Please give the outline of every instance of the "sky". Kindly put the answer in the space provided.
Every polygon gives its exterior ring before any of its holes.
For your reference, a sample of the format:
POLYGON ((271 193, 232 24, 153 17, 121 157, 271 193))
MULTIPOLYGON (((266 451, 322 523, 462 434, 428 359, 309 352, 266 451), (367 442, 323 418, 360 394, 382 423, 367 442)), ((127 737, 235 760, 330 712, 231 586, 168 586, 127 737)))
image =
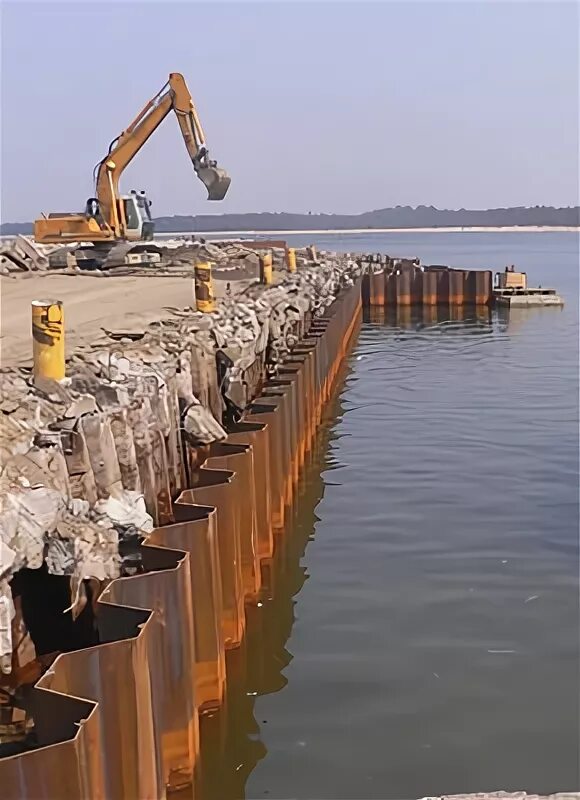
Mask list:
POLYGON ((455 2, 297 2, 112 2, 92 0, 58 3, 3 0, 1 10, 1 221, 30 221, 44 211, 80 211, 93 193, 92 170, 111 142, 165 82, 170 71, 183 72, 196 103, 211 153, 233 178, 225 201, 211 204, 191 167, 174 117, 169 115, 122 176, 122 190, 145 189, 152 200, 154 215, 266 211, 357 213, 397 205, 432 205, 442 208, 480 208, 517 205, 574 205, 579 203, 578 5, 574 2, 505 2, 466 0, 455 2))

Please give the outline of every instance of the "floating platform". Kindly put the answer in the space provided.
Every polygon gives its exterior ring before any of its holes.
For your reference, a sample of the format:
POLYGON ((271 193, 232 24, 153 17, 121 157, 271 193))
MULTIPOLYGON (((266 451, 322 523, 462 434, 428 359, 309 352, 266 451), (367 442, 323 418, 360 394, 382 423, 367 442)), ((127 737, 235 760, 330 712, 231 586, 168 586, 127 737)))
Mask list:
POLYGON ((562 307, 564 304, 563 298, 557 293, 555 289, 533 288, 527 288, 518 290, 510 289, 493 289, 493 296, 496 305, 502 307, 515 308, 553 306, 562 307))

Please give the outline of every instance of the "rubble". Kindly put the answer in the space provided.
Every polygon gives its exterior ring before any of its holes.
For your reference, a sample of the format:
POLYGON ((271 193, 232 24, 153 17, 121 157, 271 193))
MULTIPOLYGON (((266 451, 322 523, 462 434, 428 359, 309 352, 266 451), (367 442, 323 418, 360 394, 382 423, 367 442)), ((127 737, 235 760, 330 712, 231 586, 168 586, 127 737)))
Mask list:
MULTIPOLYGON (((105 341, 80 345, 67 362, 67 380, 33 385, 30 373, 24 369, 4 369, 0 398, 0 657, 3 670, 11 643, 8 620, 14 616, 8 580, 22 567, 36 569, 45 562, 50 573, 70 576, 72 615, 80 613, 86 601, 82 581, 91 580, 102 586, 123 570, 120 546, 126 537, 142 536, 172 519, 171 499, 184 489, 186 477, 195 466, 195 450, 226 438, 228 424, 239 420, 267 377, 272 376, 309 327, 311 319, 323 315, 342 288, 352 285, 362 268, 348 257, 334 256, 315 264, 303 259, 297 273, 277 272, 277 282, 268 287, 253 283, 221 301, 213 314, 202 314, 190 308, 168 310, 138 336, 118 338, 114 331, 105 341)), ((195 243, 188 258, 210 258, 222 264, 258 256, 240 243, 195 243)), ((174 262, 185 256, 184 244, 166 244, 174 262)), ((282 266, 283 252, 276 253, 275 264, 282 266)))
MULTIPOLYGON (((120 269, 138 267, 138 263, 132 264, 139 254, 145 253, 150 255, 149 263, 144 266, 144 271, 151 273, 152 268, 166 270, 181 268, 192 270, 197 262, 210 261, 218 268, 232 270, 240 268, 257 267, 258 257, 255 251, 241 241, 226 241, 214 243, 192 236, 144 243, 140 242, 123 245, 121 259, 112 261, 107 271, 113 274, 120 274, 120 269)), ((67 245, 57 244, 51 245, 35 243, 31 237, 19 235, 13 238, 7 238, 0 243, 0 273, 6 275, 37 271, 62 270, 75 272, 82 271, 86 263, 84 259, 76 260, 75 251, 79 248, 87 249, 89 243, 78 242, 67 245)), ((91 274, 95 273, 95 269, 91 269, 91 274)))
MULTIPOLYGON (((303 251, 298 254, 298 272, 291 274, 281 270, 284 252, 274 252, 275 280, 268 288, 247 280, 239 282, 237 290, 220 299, 216 312, 204 315, 189 308, 167 309, 141 331, 105 331, 106 338, 79 346, 68 360, 66 380, 33 384, 29 369, 3 369, 0 397, 0 672, 8 676, 14 665, 29 665, 35 654, 20 647, 26 634, 18 598, 12 599, 10 581, 22 567, 68 577, 70 584, 70 604, 66 610, 76 619, 114 577, 145 571, 134 546, 155 528, 172 521, 172 500, 188 487, 208 445, 224 440, 269 377, 274 377, 317 317, 324 316, 341 290, 354 284, 361 275, 381 274, 387 266, 396 276, 420 264, 369 257, 354 262, 349 256, 319 254, 315 263, 303 251)), ((123 666, 123 659, 99 662, 95 660, 68 661, 70 671, 61 685, 68 663, 60 660, 58 670, 48 673, 47 696, 86 697, 103 705, 100 678, 123 666), (96 694, 68 690, 83 670, 95 677, 96 694)), ((225 272, 258 262, 258 253, 242 243, 196 244, 192 248, 180 241, 163 243, 166 260, 191 271, 195 259, 209 259, 225 272)), ((189 656, 181 663, 177 648, 171 651, 155 627, 141 618, 138 635, 127 648, 120 640, 126 662, 139 678, 151 675, 154 682, 162 658, 147 660, 147 649, 160 640, 175 659, 176 670, 190 680, 183 665, 192 663, 189 656)), ((498 793, 439 797, 446 800, 580 800, 580 794, 559 794, 547 798, 521 793, 498 793)), ((138 613, 145 609, 138 591, 131 595, 130 584, 138 588, 138 579, 125 582, 124 592, 108 599, 138 613)), ((147 720, 147 698, 144 694, 135 705, 139 707, 136 741, 143 742, 155 723, 147 720)), ((77 713, 79 739, 95 720, 88 707, 77 713)), ((178 683, 167 681, 183 706, 187 694, 178 683)), ((116 716, 102 716, 105 734, 115 728, 116 716)), ((165 562, 161 571, 175 571, 177 584, 189 567, 182 572, 165 562)), ((119 685, 127 688, 129 718, 131 686, 120 678, 119 685)), ((170 616, 155 615, 162 630, 170 616)), ((156 700, 165 702, 165 694, 155 687, 156 700)), ((99 738, 94 727, 90 747, 99 738)), ((20 709, 14 706, 13 728, 20 709)))
POLYGON ((9 274, 13 272, 42 271, 48 269, 48 253, 55 249, 51 246, 45 246, 34 243, 27 237, 19 235, 14 238, 6 240, 0 243, 0 274, 9 274))

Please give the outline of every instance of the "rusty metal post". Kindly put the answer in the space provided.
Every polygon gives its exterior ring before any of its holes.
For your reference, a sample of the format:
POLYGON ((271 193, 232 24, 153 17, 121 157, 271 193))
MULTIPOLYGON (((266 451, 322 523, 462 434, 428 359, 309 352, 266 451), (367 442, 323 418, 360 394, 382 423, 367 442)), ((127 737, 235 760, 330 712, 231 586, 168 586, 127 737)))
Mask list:
POLYGON ((426 270, 423 274, 423 305, 425 306, 432 307, 437 306, 437 274, 434 272, 426 270))
POLYGON ((411 277, 411 303, 413 306, 422 305, 424 293, 424 277, 425 273, 418 267, 413 270, 411 277))
POLYGON ((412 276, 410 270, 404 268, 396 277, 396 284, 397 306, 411 306, 411 278, 412 276))
POLYGON ((386 283, 385 272, 382 271, 377 273, 372 274, 370 278, 370 299, 371 305, 382 307, 386 306, 386 283))
POLYGON ((286 252, 286 259, 288 271, 292 273, 296 271, 296 255, 295 248, 288 248, 286 252))
POLYGON ((449 301, 450 305, 455 305, 460 306, 464 305, 465 299, 464 295, 465 289, 465 273, 460 270, 453 270, 449 272, 449 301))
POLYGON ((438 305, 449 305, 449 291, 450 289, 449 272, 448 268, 436 271, 437 281, 437 301, 438 305))
POLYGON ((195 265, 194 271, 196 306, 197 310, 204 313, 208 313, 215 310, 215 302, 211 270, 211 262, 200 262, 195 265))
POLYGON ((260 263, 260 283, 266 285, 270 285, 272 282, 272 254, 273 253, 269 252, 259 257, 260 263))
POLYGON ((65 378, 64 312, 61 300, 33 300, 31 305, 32 319, 33 354, 33 371, 34 379, 46 379, 61 380, 65 378))
POLYGON ((476 272, 476 288, 475 301, 477 305, 489 305, 492 297, 492 272, 488 270, 484 271, 476 272))

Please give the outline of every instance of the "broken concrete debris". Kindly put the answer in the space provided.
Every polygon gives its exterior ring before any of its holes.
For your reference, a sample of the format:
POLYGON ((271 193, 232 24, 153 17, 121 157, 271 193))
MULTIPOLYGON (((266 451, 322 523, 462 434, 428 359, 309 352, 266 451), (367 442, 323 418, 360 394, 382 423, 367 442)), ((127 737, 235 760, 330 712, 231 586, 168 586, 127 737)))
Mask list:
MULTIPOLYGON (((348 256, 299 253, 297 273, 282 272, 283 254, 275 251, 276 281, 266 288, 247 278, 257 263, 257 254, 246 246, 217 246, 222 272, 239 268, 239 260, 248 263, 235 291, 226 293, 213 314, 201 314, 189 308, 168 310, 138 334, 109 330, 106 339, 79 347, 68 360, 66 380, 32 382, 29 370, 2 369, 0 432, 0 670, 5 676, 34 660, 34 648, 21 646, 26 636, 21 605, 23 594, 11 593, 19 575, 43 571, 62 577, 69 599, 60 609, 78 620, 100 595, 104 605, 118 603, 138 615, 153 607, 139 592, 139 579, 119 582, 112 579, 158 569, 175 571, 175 582, 190 580, 189 564, 203 561, 163 561, 161 567, 147 566, 139 545, 158 526, 174 522, 172 501, 195 482, 195 472, 213 446, 248 423, 236 424, 268 379, 289 371, 280 369, 306 334, 321 330, 310 323, 324 315, 340 292, 364 274, 367 285, 377 278, 368 299, 384 302, 384 276, 404 277, 422 270, 419 264, 379 256, 353 260, 348 256)), ((140 675, 153 676, 160 709, 186 706, 193 682, 184 666, 190 664, 184 629, 177 628, 173 650, 160 633, 166 618, 161 614, 139 617, 140 635, 127 646, 119 640, 117 652, 129 653, 129 676, 139 655, 140 675), (159 660, 147 660, 147 650, 158 647, 175 657, 176 672, 184 676, 184 685, 160 679, 159 660), (167 703, 163 686, 174 686, 178 703, 167 703)), ((83 659, 97 642, 88 639, 75 648, 81 659, 67 663, 59 655, 58 668, 45 674, 39 691, 50 697, 59 693, 79 704, 82 697, 106 706, 99 679, 122 666, 122 660, 83 659), (70 685, 83 671, 97 677, 91 692, 70 685)), ((75 747, 85 734, 91 748, 98 737, 98 718, 86 703, 75 715, 75 747)), ((139 697, 135 742, 144 743, 153 728, 153 712, 147 726, 146 693, 139 697)), ((193 754, 190 725, 162 711, 155 731, 183 731, 193 754)), ((22 737, 36 722, 15 704, 11 725, 23 753, 22 737)), ((106 763, 119 765, 111 732, 120 727, 113 713, 103 730, 106 763)), ((545 800, 534 795, 496 793, 454 796, 451 800, 545 800)), ((178 556, 183 534, 176 523, 173 542, 153 532, 151 554, 160 545, 178 556)), ((238 490, 231 489, 236 511, 242 512, 248 484, 241 466, 238 490)), ((134 748, 143 757, 141 764, 157 764, 154 746, 134 748)), ((350 294, 348 338, 353 331, 353 292, 344 294, 335 308, 350 294)), ((171 778, 174 761, 167 758, 159 785, 171 778)), ((47 667, 55 654, 40 648, 38 662, 47 667)), ((315 414, 307 403, 304 411, 312 438, 315 414)), ((273 472, 284 463, 278 444, 278 464, 266 459, 273 472)), ((553 795, 554 799, 579 799, 579 794, 553 795)), ((271 519, 268 506, 260 507, 260 518, 271 519)), ((333 366, 344 356, 344 349, 334 352, 333 366)), ((213 251, 199 247, 196 252, 208 259, 213 251)), ((229 466, 223 462, 217 474, 227 477, 229 466)), ((205 535, 214 530, 208 519, 203 521, 205 535)), ((175 262, 191 271, 192 259, 175 262)), ((130 679, 121 682, 130 700, 130 679)), ((270 408, 265 402, 255 419, 270 408)), ((82 748, 75 757, 88 761, 82 748)), ((249 504, 258 516, 256 501, 249 504)))
MULTIPOLYGON (((100 268, 106 271, 126 267, 132 270, 142 268, 151 273, 153 267, 158 275, 158 270, 188 268, 198 262, 210 261, 217 267, 229 271, 251 268, 257 270, 259 258, 255 250, 244 244, 243 240, 215 243, 194 236, 162 240, 156 242, 123 244, 115 247, 100 268)), ((36 243, 29 237, 20 235, 0 242, 0 274, 6 275, 30 272, 54 270, 76 272, 95 269, 90 257, 92 246, 79 243, 64 246, 60 244, 49 245, 36 243)))
MULTIPOLYGON (((267 287, 239 280, 238 290, 223 298, 213 314, 203 314, 189 308, 171 310, 147 327, 139 338, 117 340, 113 331, 105 342, 80 346, 68 359, 66 380, 35 382, 25 369, 3 369, 0 393, 0 667, 9 672, 12 648, 11 623, 15 615, 9 580, 21 569, 37 570, 44 565, 51 574, 70 577, 72 617, 79 615, 87 602, 84 581, 94 582, 98 592, 124 569, 122 552, 131 564, 135 554, 122 543, 142 538, 156 526, 172 521, 171 500, 187 487, 188 477, 197 464, 195 450, 227 438, 227 425, 237 422, 266 379, 274 374, 315 318, 325 313, 341 289, 351 285, 363 268, 347 256, 330 256, 313 265, 302 255, 297 273, 277 272, 277 282, 267 287)), ((164 243, 173 264, 188 256, 190 266, 199 256, 230 266, 233 260, 257 259, 256 253, 243 244, 164 243)), ((28 255, 32 269, 47 268, 45 254, 28 255)), ((284 251, 275 253, 274 265, 284 267, 284 251)))
POLYGON ((42 271, 47 269, 49 265, 48 254, 54 251, 55 247, 37 245, 29 238, 19 235, 12 239, 8 239, 0 244, 0 274, 8 274, 12 272, 33 271, 42 271))

